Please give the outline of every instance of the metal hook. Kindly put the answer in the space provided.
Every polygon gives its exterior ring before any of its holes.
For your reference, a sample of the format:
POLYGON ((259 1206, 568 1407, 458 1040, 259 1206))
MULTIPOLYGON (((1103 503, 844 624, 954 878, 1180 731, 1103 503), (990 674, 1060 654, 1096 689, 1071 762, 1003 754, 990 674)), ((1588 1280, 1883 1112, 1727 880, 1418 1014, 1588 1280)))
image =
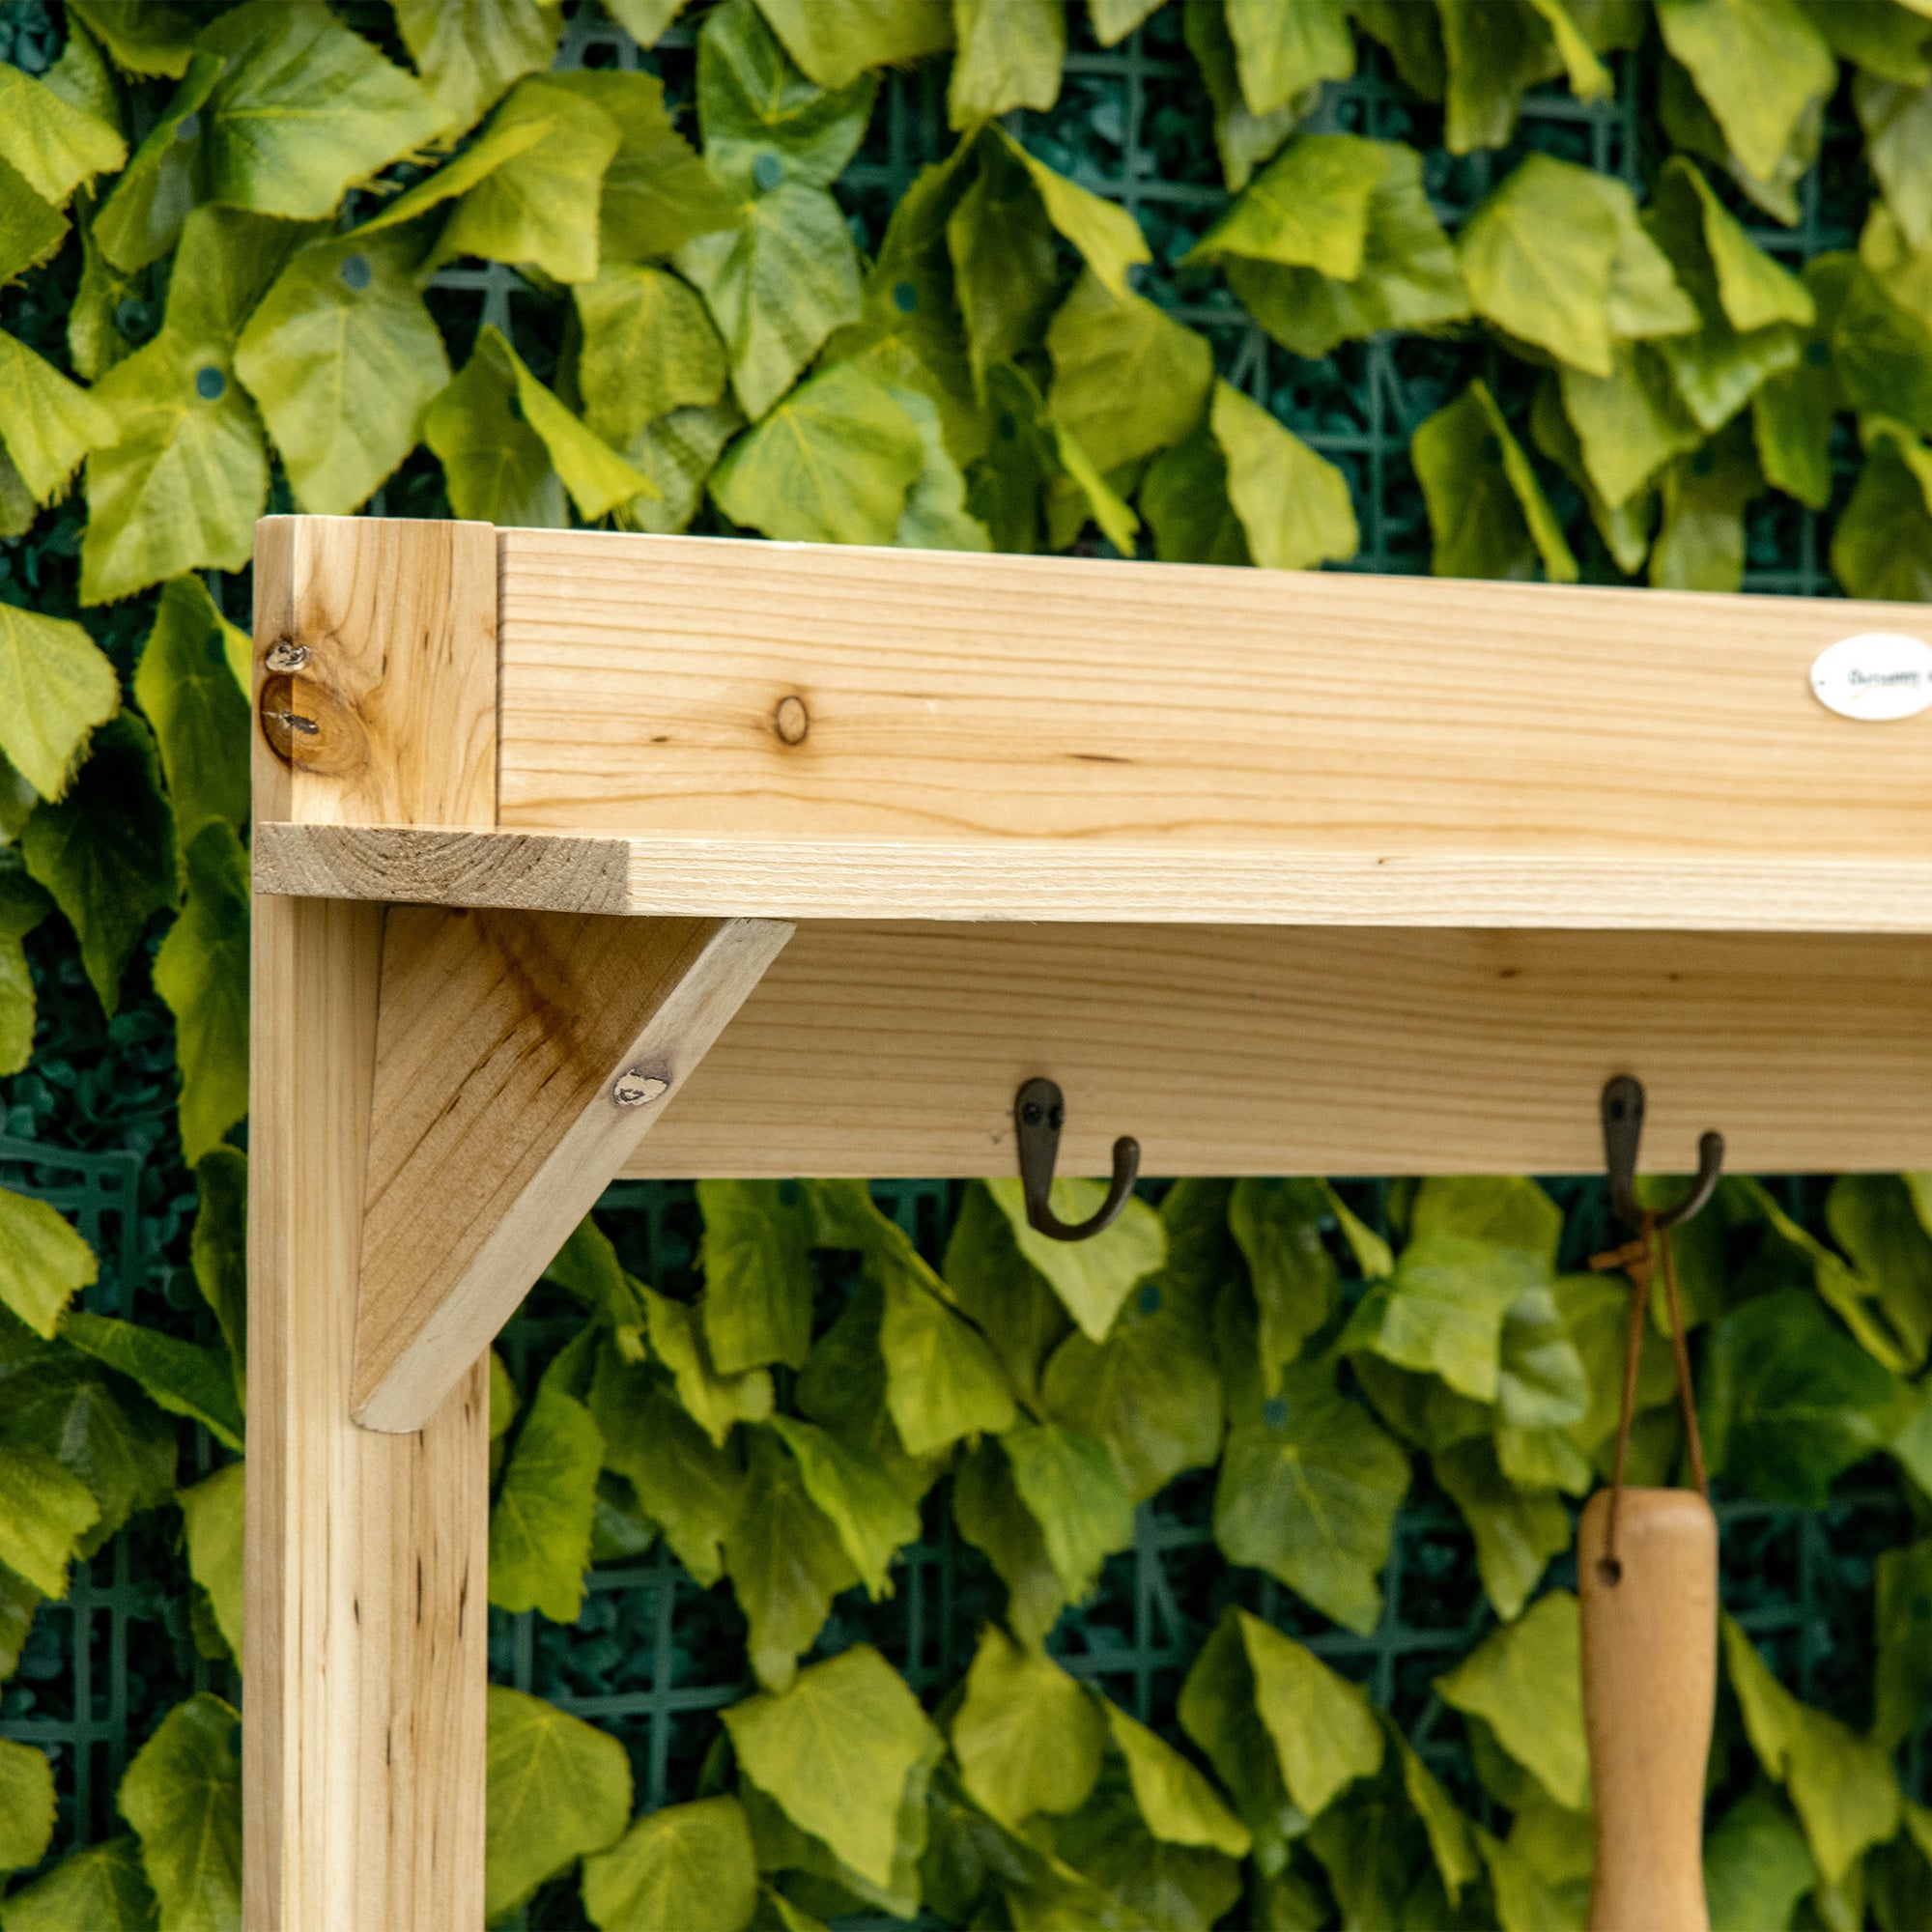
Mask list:
MULTIPOLYGON (((1640 1082, 1631 1075, 1616 1075, 1603 1089, 1601 1108, 1612 1210, 1633 1226, 1640 1224, 1645 1211, 1635 1199, 1634 1181, 1645 1109, 1645 1092, 1640 1082)), ((1689 1196, 1674 1208, 1656 1215, 1655 1226, 1661 1232, 1688 1222, 1706 1207, 1721 1176, 1725 1149, 1722 1135, 1709 1130, 1699 1138, 1697 1174, 1689 1196)))
POLYGON ((1138 1176, 1140 1146, 1134 1138, 1122 1136, 1113 1148, 1113 1178, 1106 1199, 1094 1214, 1079 1224, 1063 1223, 1051 1209, 1050 1194, 1065 1114, 1063 1095, 1056 1082, 1037 1077, 1024 1083, 1016 1094, 1014 1109, 1017 1149, 1028 1220, 1033 1229, 1057 1240, 1070 1242, 1090 1238, 1109 1227, 1125 1206, 1138 1176))

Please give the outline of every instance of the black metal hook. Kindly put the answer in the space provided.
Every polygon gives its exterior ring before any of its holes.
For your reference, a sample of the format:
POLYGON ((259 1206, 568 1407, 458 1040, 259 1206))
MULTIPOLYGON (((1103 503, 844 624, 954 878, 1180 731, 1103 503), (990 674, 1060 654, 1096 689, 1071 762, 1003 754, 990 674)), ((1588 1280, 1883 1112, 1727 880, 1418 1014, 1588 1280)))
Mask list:
POLYGON ((1035 1230, 1059 1241, 1080 1241, 1101 1233, 1118 1217, 1129 1198, 1138 1175, 1141 1148, 1134 1138, 1122 1136, 1113 1148, 1113 1178, 1106 1199, 1093 1215, 1076 1225, 1061 1221, 1051 1209, 1050 1195, 1065 1115, 1063 1095, 1056 1082, 1037 1077, 1024 1083, 1015 1096, 1014 1113, 1019 1164, 1029 1223, 1035 1230))
MULTIPOLYGON (((1601 1109, 1612 1211, 1631 1225, 1640 1224, 1645 1210, 1635 1199, 1634 1182, 1645 1110, 1645 1094, 1641 1083, 1631 1075, 1617 1075, 1608 1081, 1602 1093, 1601 1109)), ((1677 1206, 1656 1215, 1655 1226, 1661 1232, 1688 1222, 1707 1206, 1721 1177, 1725 1147, 1721 1134, 1709 1130, 1699 1138, 1697 1174, 1690 1194, 1677 1206)))

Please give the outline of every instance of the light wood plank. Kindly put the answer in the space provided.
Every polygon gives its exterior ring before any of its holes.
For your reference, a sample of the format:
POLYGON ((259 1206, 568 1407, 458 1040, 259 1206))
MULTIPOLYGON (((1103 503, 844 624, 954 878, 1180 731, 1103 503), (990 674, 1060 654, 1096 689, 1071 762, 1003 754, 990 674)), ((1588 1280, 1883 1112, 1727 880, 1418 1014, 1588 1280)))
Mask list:
POLYGON ((373 905, 269 899, 255 909, 251 1101, 249 1405, 243 1738, 244 1925, 247 1932, 474 1932, 483 1922, 488 1437, 488 1378, 479 1360, 418 1435, 377 1435, 351 1422, 350 1398, 382 915, 373 905))
POLYGON ((374 1430, 416 1430, 479 1356, 641 1138, 665 1116, 672 1098, 790 935, 791 927, 769 921, 621 920, 582 915, 392 907, 385 920, 354 1394, 357 1419, 374 1430))
POLYGON ((1239 845, 1401 860, 1423 853, 1534 853, 1569 856, 1904 858, 1932 846, 1932 714, 1878 725, 1833 716, 1810 696, 1807 669, 1820 648, 1856 631, 1888 630, 1932 639, 1926 607, 811 546, 574 531, 503 530, 501 549, 501 812, 504 828, 781 839, 1076 840, 1091 844, 1239 845), (777 710, 790 696, 804 709, 803 738, 780 730, 777 710))
POLYGON ((496 543, 494 526, 475 523, 303 516, 265 518, 256 527, 256 820, 491 826, 497 811, 496 543))
POLYGON ((628 1170, 632 1175, 993 1175, 1014 1172, 1010 1104, 1023 1079, 1050 1074, 1067 1094, 1064 1169, 1104 1175, 1115 1135, 1138 1135, 1148 1174, 1579 1173, 1602 1167, 1598 1093, 1612 1072, 1635 1072, 1648 1087, 1647 1166, 1689 1168, 1703 1128, 1725 1132, 1734 1172, 1888 1170, 1932 1167, 1932 941, 1897 937, 1598 934, 1310 929, 811 923, 801 929, 628 1170))
POLYGON ((912 841, 712 839, 665 835, 632 838, 371 827, 263 825, 253 854, 257 891, 651 916, 771 916, 775 918, 1264 923, 1590 929, 1932 932, 1932 858, 1746 856, 1737 858, 1458 853, 1379 856, 1234 847, 1180 848, 1012 840, 963 845, 912 841))

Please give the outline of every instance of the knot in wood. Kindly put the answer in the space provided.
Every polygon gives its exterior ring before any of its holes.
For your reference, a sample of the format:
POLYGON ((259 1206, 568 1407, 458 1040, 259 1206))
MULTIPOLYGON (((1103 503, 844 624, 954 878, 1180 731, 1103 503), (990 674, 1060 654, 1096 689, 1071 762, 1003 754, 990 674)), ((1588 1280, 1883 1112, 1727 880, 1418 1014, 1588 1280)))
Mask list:
POLYGON ((284 763, 293 764, 297 761, 298 740, 316 736, 319 728, 314 719, 297 707, 296 680, 288 673, 277 673, 264 679, 258 701, 259 714, 264 734, 271 750, 284 763))
POLYGON ((668 1092, 669 1080, 643 1067, 631 1067, 618 1075, 612 1089, 612 1099, 619 1108, 630 1109, 655 1101, 668 1092))
POLYGON ((781 699, 774 712, 774 726, 781 741, 790 747, 804 742, 810 730, 810 716, 803 699, 795 695, 788 695, 781 699))

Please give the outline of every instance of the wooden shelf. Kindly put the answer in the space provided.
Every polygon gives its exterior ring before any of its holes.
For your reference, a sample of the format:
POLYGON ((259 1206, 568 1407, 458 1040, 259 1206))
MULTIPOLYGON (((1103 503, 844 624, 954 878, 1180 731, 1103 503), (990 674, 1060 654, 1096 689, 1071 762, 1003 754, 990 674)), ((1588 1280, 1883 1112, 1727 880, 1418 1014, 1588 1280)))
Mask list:
POLYGON ((1089 843, 798 840, 268 824, 256 828, 255 890, 274 895, 638 916, 748 916, 804 920, 915 920, 1793 932, 1932 933, 1932 859, 1633 857, 1492 852, 1386 855, 1239 847, 1134 846, 1089 843))

